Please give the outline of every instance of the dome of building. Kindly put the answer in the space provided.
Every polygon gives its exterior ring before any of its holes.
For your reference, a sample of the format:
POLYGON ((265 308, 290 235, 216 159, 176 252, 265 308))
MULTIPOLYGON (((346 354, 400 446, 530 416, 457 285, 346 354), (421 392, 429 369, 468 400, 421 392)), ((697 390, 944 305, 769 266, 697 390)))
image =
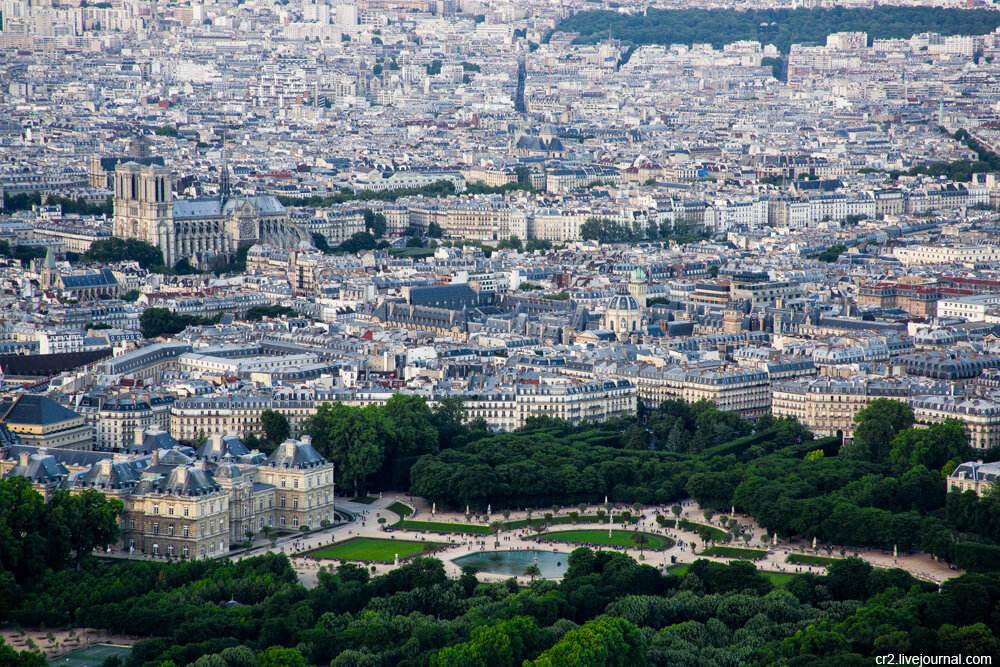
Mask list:
POLYGON ((608 310, 625 311, 640 311, 641 309, 637 300, 632 295, 619 295, 612 298, 608 306, 608 310))

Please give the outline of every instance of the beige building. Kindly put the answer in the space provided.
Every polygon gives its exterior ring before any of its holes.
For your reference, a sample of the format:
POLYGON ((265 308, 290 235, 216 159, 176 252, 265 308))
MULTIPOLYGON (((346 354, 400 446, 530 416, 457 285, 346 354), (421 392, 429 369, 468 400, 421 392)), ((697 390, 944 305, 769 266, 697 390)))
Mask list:
POLYGON ((323 458, 308 441, 287 440, 270 456, 248 451, 235 436, 212 435, 197 451, 177 445, 165 432, 137 433, 133 453, 73 452, 14 445, 0 451, 0 476, 15 475, 28 477, 36 489, 47 494, 60 488, 75 492, 93 488, 122 501, 121 540, 111 555, 145 554, 156 557, 193 559, 227 556, 232 545, 273 526, 291 529, 316 528, 334 520, 334 466, 323 458))
POLYGON ((262 437, 264 431, 259 415, 265 410, 273 410, 287 417, 292 435, 300 433, 304 422, 315 410, 316 400, 284 400, 267 397, 231 397, 207 396, 183 399, 175 402, 170 408, 169 427, 171 435, 179 440, 195 441, 207 434, 220 432, 235 433, 242 437, 250 433, 262 437))
POLYGON ((996 261, 1000 258, 1000 247, 989 245, 961 245, 957 244, 939 245, 924 244, 893 248, 893 256, 905 265, 920 265, 946 263, 976 263, 996 261))
POLYGON ((658 405, 666 400, 677 399, 694 402, 704 399, 713 402, 720 410, 735 411, 745 418, 756 418, 768 412, 771 406, 771 390, 767 372, 730 365, 714 368, 694 368, 674 367, 658 368, 647 366, 627 375, 637 385, 639 398, 647 405, 658 405))
POLYGON ((969 436, 969 446, 979 451, 1000 446, 1000 406, 990 400, 974 398, 966 398, 943 395, 914 396, 909 402, 913 409, 916 421, 920 423, 939 423, 949 419, 954 419, 963 423, 969 436))
POLYGON ((175 399, 171 394, 158 394, 153 391, 134 394, 93 395, 78 396, 72 406, 94 427, 95 445, 99 450, 108 450, 125 448, 133 444, 136 432, 152 430, 166 430, 169 426, 169 409, 175 399))
POLYGON ((273 487, 276 500, 274 514, 276 527, 298 529, 307 526, 311 528, 319 527, 323 521, 334 521, 334 466, 320 455, 312 446, 310 436, 303 436, 301 441, 287 440, 278 447, 257 470, 257 481, 273 487))
POLYGON ((959 465, 948 476, 948 491, 956 491, 963 492, 971 490, 981 497, 996 487, 1000 481, 1000 462, 985 463, 981 460, 973 462, 966 462, 959 465))
MULTIPOLYGON (((160 463, 154 453, 152 464, 143 472, 141 481, 131 488, 125 499, 123 550, 132 553, 136 551, 154 556, 189 558, 209 558, 228 554, 231 543, 229 536, 229 500, 227 491, 216 481, 203 462, 165 466, 160 463)), ((108 467, 106 458, 98 467, 108 467)))
POLYGON ((510 183, 516 183, 518 179, 517 173, 513 170, 500 168, 474 166, 461 172, 462 176, 470 183, 478 182, 490 187, 501 187, 510 183))
POLYGON ((564 377, 542 376, 537 384, 523 382, 517 385, 515 398, 516 404, 515 428, 522 427, 529 416, 547 416, 566 420, 575 424, 584 421, 603 421, 611 417, 635 414, 637 403, 636 388, 627 380, 612 380, 581 382, 564 377))
POLYGON ((12 400, 7 400, 0 404, 0 421, 9 431, 18 435, 23 444, 37 447, 82 450, 91 450, 94 446, 94 430, 92 425, 80 414, 61 405, 48 397, 35 394, 21 394, 12 400))
POLYGON ((841 436, 845 439, 851 439, 856 425, 853 417, 879 397, 908 403, 913 396, 930 394, 931 389, 945 393, 945 386, 920 384, 903 379, 896 380, 888 378, 871 379, 861 378, 839 380, 824 377, 810 380, 796 380, 776 383, 772 390, 772 413, 776 416, 791 416, 819 436, 841 436))

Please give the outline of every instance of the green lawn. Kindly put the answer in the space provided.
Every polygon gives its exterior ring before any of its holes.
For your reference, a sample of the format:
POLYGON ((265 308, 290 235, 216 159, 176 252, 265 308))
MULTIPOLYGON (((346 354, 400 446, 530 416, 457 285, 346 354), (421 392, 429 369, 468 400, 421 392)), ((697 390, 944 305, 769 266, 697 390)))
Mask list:
POLYGON ((325 560, 347 560, 381 562, 393 562, 396 554, 402 559, 417 555, 427 551, 432 551, 441 546, 439 543, 381 539, 377 538, 358 537, 342 542, 310 551, 306 555, 325 560))
MULTIPOLYGON (((794 575, 779 572, 769 571, 761 571, 759 572, 767 577, 775 587, 783 587, 793 579, 794 575)), ((690 564, 677 565, 668 568, 667 573, 680 577, 684 577, 690 569, 690 564)))
POLYGON ((455 523, 426 521, 408 520, 405 519, 393 525, 393 528, 404 530, 449 533, 476 534, 489 534, 489 528, 487 525, 477 524, 455 523))
POLYGON ((399 501, 395 501, 385 509, 404 518, 410 515, 414 512, 413 508, 399 501))
POLYGON ((97 644, 92 646, 80 649, 48 661, 48 665, 52 666, 81 667, 100 667, 105 659, 117 655, 123 659, 131 653, 131 647, 103 644, 97 644))
MULTIPOLYGON (((610 537, 608 531, 602 530, 570 530, 546 533, 539 536, 542 541, 591 544, 596 545, 622 546, 632 548, 636 547, 632 537, 635 531, 613 530, 610 537)), ((650 550, 662 550, 672 547, 675 542, 667 537, 650 533, 641 533, 649 537, 649 543, 643 548, 650 550)))
POLYGON ((715 546, 704 551, 699 555, 724 558, 754 560, 760 560, 766 557, 767 552, 762 550, 722 546, 715 546))
POLYGON ((702 524, 696 523, 681 519, 677 526, 679 530, 698 533, 699 528, 704 528, 707 532, 708 538, 715 541, 721 541, 726 537, 727 532, 715 527, 702 524))
POLYGON ((785 586, 788 583, 793 579, 794 575, 780 572, 766 571, 761 571, 761 573, 768 577, 773 585, 777 588, 785 586))
POLYGON ((377 498, 372 496, 359 496, 354 498, 349 501, 353 503, 367 504, 371 504, 377 500, 377 498))
POLYGON ((408 247, 406 248, 392 250, 392 254, 398 257, 426 257, 433 256, 436 250, 432 248, 414 247, 408 247))
POLYGON ((827 567, 832 564, 843 559, 810 555, 798 554, 790 554, 785 561, 793 564, 812 565, 823 566, 827 567))

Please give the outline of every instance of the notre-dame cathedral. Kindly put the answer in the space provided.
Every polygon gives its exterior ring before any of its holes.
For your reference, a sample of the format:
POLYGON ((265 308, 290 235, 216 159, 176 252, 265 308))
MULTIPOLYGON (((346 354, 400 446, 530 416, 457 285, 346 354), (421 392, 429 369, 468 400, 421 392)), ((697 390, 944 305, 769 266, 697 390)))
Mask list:
POLYGON ((233 255, 240 247, 261 243, 290 247, 311 239, 309 234, 290 222, 286 208, 273 196, 229 196, 228 167, 223 166, 219 197, 173 200, 173 183, 169 168, 154 164, 144 165, 131 161, 116 164, 114 174, 114 211, 113 234, 121 238, 142 240, 161 248, 166 265, 171 266, 185 257, 193 264, 201 265, 218 255, 233 255))

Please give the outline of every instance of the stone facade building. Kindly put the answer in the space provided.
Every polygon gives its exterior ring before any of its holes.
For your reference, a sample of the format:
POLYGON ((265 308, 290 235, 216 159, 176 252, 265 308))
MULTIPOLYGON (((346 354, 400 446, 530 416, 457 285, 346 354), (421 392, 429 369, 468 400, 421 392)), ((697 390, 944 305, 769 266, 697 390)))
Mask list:
POLYGON ((21 476, 29 478, 36 489, 45 494, 64 488, 72 493, 92 488, 123 503, 120 542, 111 549, 111 555, 145 554, 153 557, 208 558, 227 555, 233 545, 270 528, 300 529, 306 526, 316 528, 334 520, 334 466, 317 452, 308 439, 284 441, 270 456, 248 450, 236 436, 215 434, 197 450, 180 445, 163 431, 138 432, 128 453, 70 451, 13 444, 0 449, 0 477, 21 476))
POLYGON ((192 263, 218 255, 232 255, 241 247, 261 243, 287 246, 311 240, 309 234, 290 222, 286 210, 274 196, 228 197, 225 190, 221 197, 184 200, 173 200, 173 180, 169 169, 154 165, 145 166, 131 162, 116 165, 114 179, 114 235, 121 238, 142 240, 162 249, 165 263, 171 266, 183 258, 193 259, 192 263))

